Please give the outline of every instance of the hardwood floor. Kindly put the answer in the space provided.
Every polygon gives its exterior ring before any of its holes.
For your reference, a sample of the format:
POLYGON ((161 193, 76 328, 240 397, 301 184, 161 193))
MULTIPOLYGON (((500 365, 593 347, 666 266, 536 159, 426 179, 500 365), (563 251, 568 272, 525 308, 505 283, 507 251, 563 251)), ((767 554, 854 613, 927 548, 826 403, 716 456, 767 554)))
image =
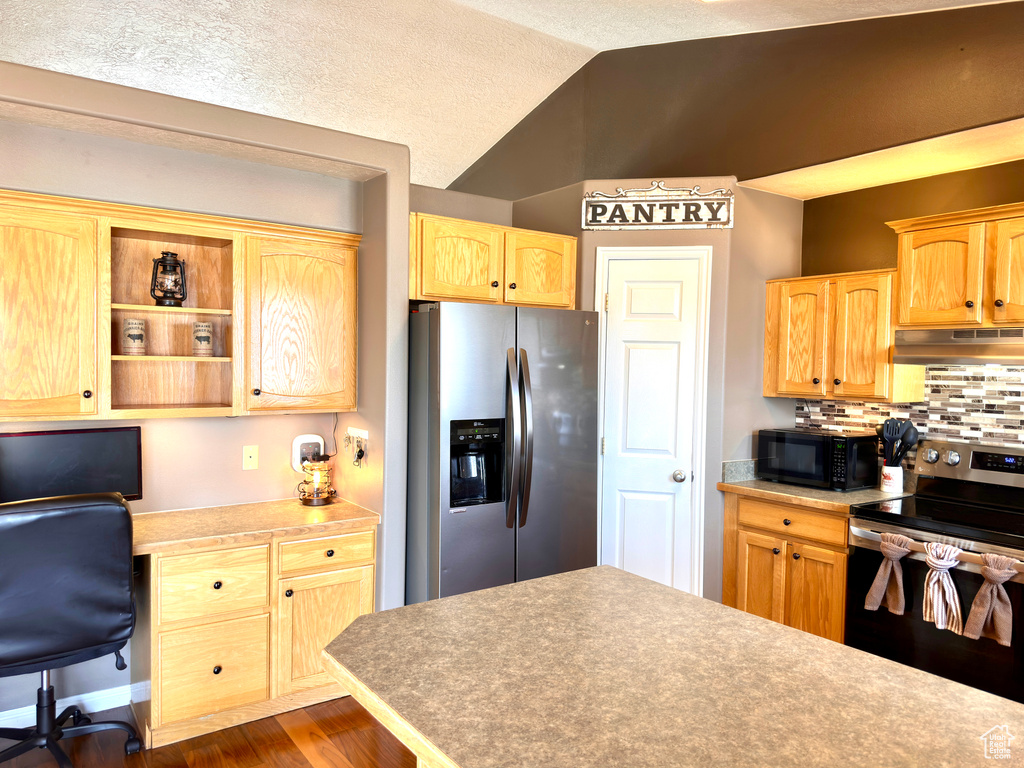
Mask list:
MULTIPOLYGON (((352 698, 346 697, 191 739, 126 757, 123 751, 124 733, 110 731, 83 736, 60 742, 76 768, 415 768, 416 758, 352 698)), ((34 750, 8 763, 2 768, 51 768, 57 764, 46 750, 34 750)), ((90 715, 94 720, 109 719, 132 720, 129 708, 123 707, 90 715)), ((0 750, 12 743, 0 739, 0 750)))

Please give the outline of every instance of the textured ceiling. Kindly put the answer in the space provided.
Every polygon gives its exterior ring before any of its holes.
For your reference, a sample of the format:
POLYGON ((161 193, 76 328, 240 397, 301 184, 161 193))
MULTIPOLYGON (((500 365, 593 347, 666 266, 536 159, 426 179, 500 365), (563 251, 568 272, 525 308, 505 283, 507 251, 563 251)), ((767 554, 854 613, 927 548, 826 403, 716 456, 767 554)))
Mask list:
MULTIPOLYGON (((1 0, 0 5, 0 60, 126 85, 409 145, 413 183, 446 187, 599 50, 925 10, 954 5, 932 0, 696 0, 432 0, 122 0, 1 0)), ((955 5, 981 4, 964 0, 955 5)))
POLYGON ((459 0, 462 4, 564 40, 573 42, 599 51, 685 40, 740 34, 976 5, 992 4, 992 0, 962 0, 955 2, 940 0, 720 0, 703 2, 699 0, 459 0))
POLYGON ((446 0, 160 0, 75 0, 3 0, 0 4, 0 59, 7 61, 207 102, 409 145, 413 182, 444 188, 594 54, 589 50, 446 0))

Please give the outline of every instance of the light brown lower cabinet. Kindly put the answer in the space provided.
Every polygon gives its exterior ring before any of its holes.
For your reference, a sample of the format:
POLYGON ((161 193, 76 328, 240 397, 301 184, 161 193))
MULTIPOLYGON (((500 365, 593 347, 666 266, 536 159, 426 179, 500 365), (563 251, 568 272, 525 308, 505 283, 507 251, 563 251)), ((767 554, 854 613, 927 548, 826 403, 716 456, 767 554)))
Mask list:
POLYGON ((848 521, 840 515, 726 493, 726 514, 723 583, 723 602, 727 605, 838 642, 843 642, 847 556, 845 544, 848 521))
POLYGON ((141 570, 136 579, 137 624, 132 643, 132 704, 145 746, 152 748, 329 699, 346 694, 319 667, 320 650, 359 615, 374 611, 375 528, 364 528, 323 536, 283 537, 255 545, 250 543, 200 551, 164 552, 139 557, 141 570))

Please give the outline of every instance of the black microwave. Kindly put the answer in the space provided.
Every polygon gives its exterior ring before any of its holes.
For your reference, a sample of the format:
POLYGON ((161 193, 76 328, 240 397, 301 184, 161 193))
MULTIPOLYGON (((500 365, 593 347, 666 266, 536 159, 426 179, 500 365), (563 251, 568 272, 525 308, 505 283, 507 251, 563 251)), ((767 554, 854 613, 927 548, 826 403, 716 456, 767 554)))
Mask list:
POLYGON ((874 432, 847 432, 802 428, 758 430, 757 437, 756 474, 758 478, 780 482, 843 491, 877 486, 879 476, 878 435, 874 432))

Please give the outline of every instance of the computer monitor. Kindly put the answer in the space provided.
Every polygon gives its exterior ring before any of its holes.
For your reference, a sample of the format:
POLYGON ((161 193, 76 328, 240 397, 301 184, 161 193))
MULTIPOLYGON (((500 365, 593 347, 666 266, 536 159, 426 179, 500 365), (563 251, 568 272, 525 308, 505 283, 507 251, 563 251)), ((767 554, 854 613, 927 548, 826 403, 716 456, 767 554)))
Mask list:
POLYGON ((120 492, 126 500, 142 499, 141 444, 141 428, 134 427, 7 433, 0 433, 0 503, 62 495, 105 492, 120 492))

